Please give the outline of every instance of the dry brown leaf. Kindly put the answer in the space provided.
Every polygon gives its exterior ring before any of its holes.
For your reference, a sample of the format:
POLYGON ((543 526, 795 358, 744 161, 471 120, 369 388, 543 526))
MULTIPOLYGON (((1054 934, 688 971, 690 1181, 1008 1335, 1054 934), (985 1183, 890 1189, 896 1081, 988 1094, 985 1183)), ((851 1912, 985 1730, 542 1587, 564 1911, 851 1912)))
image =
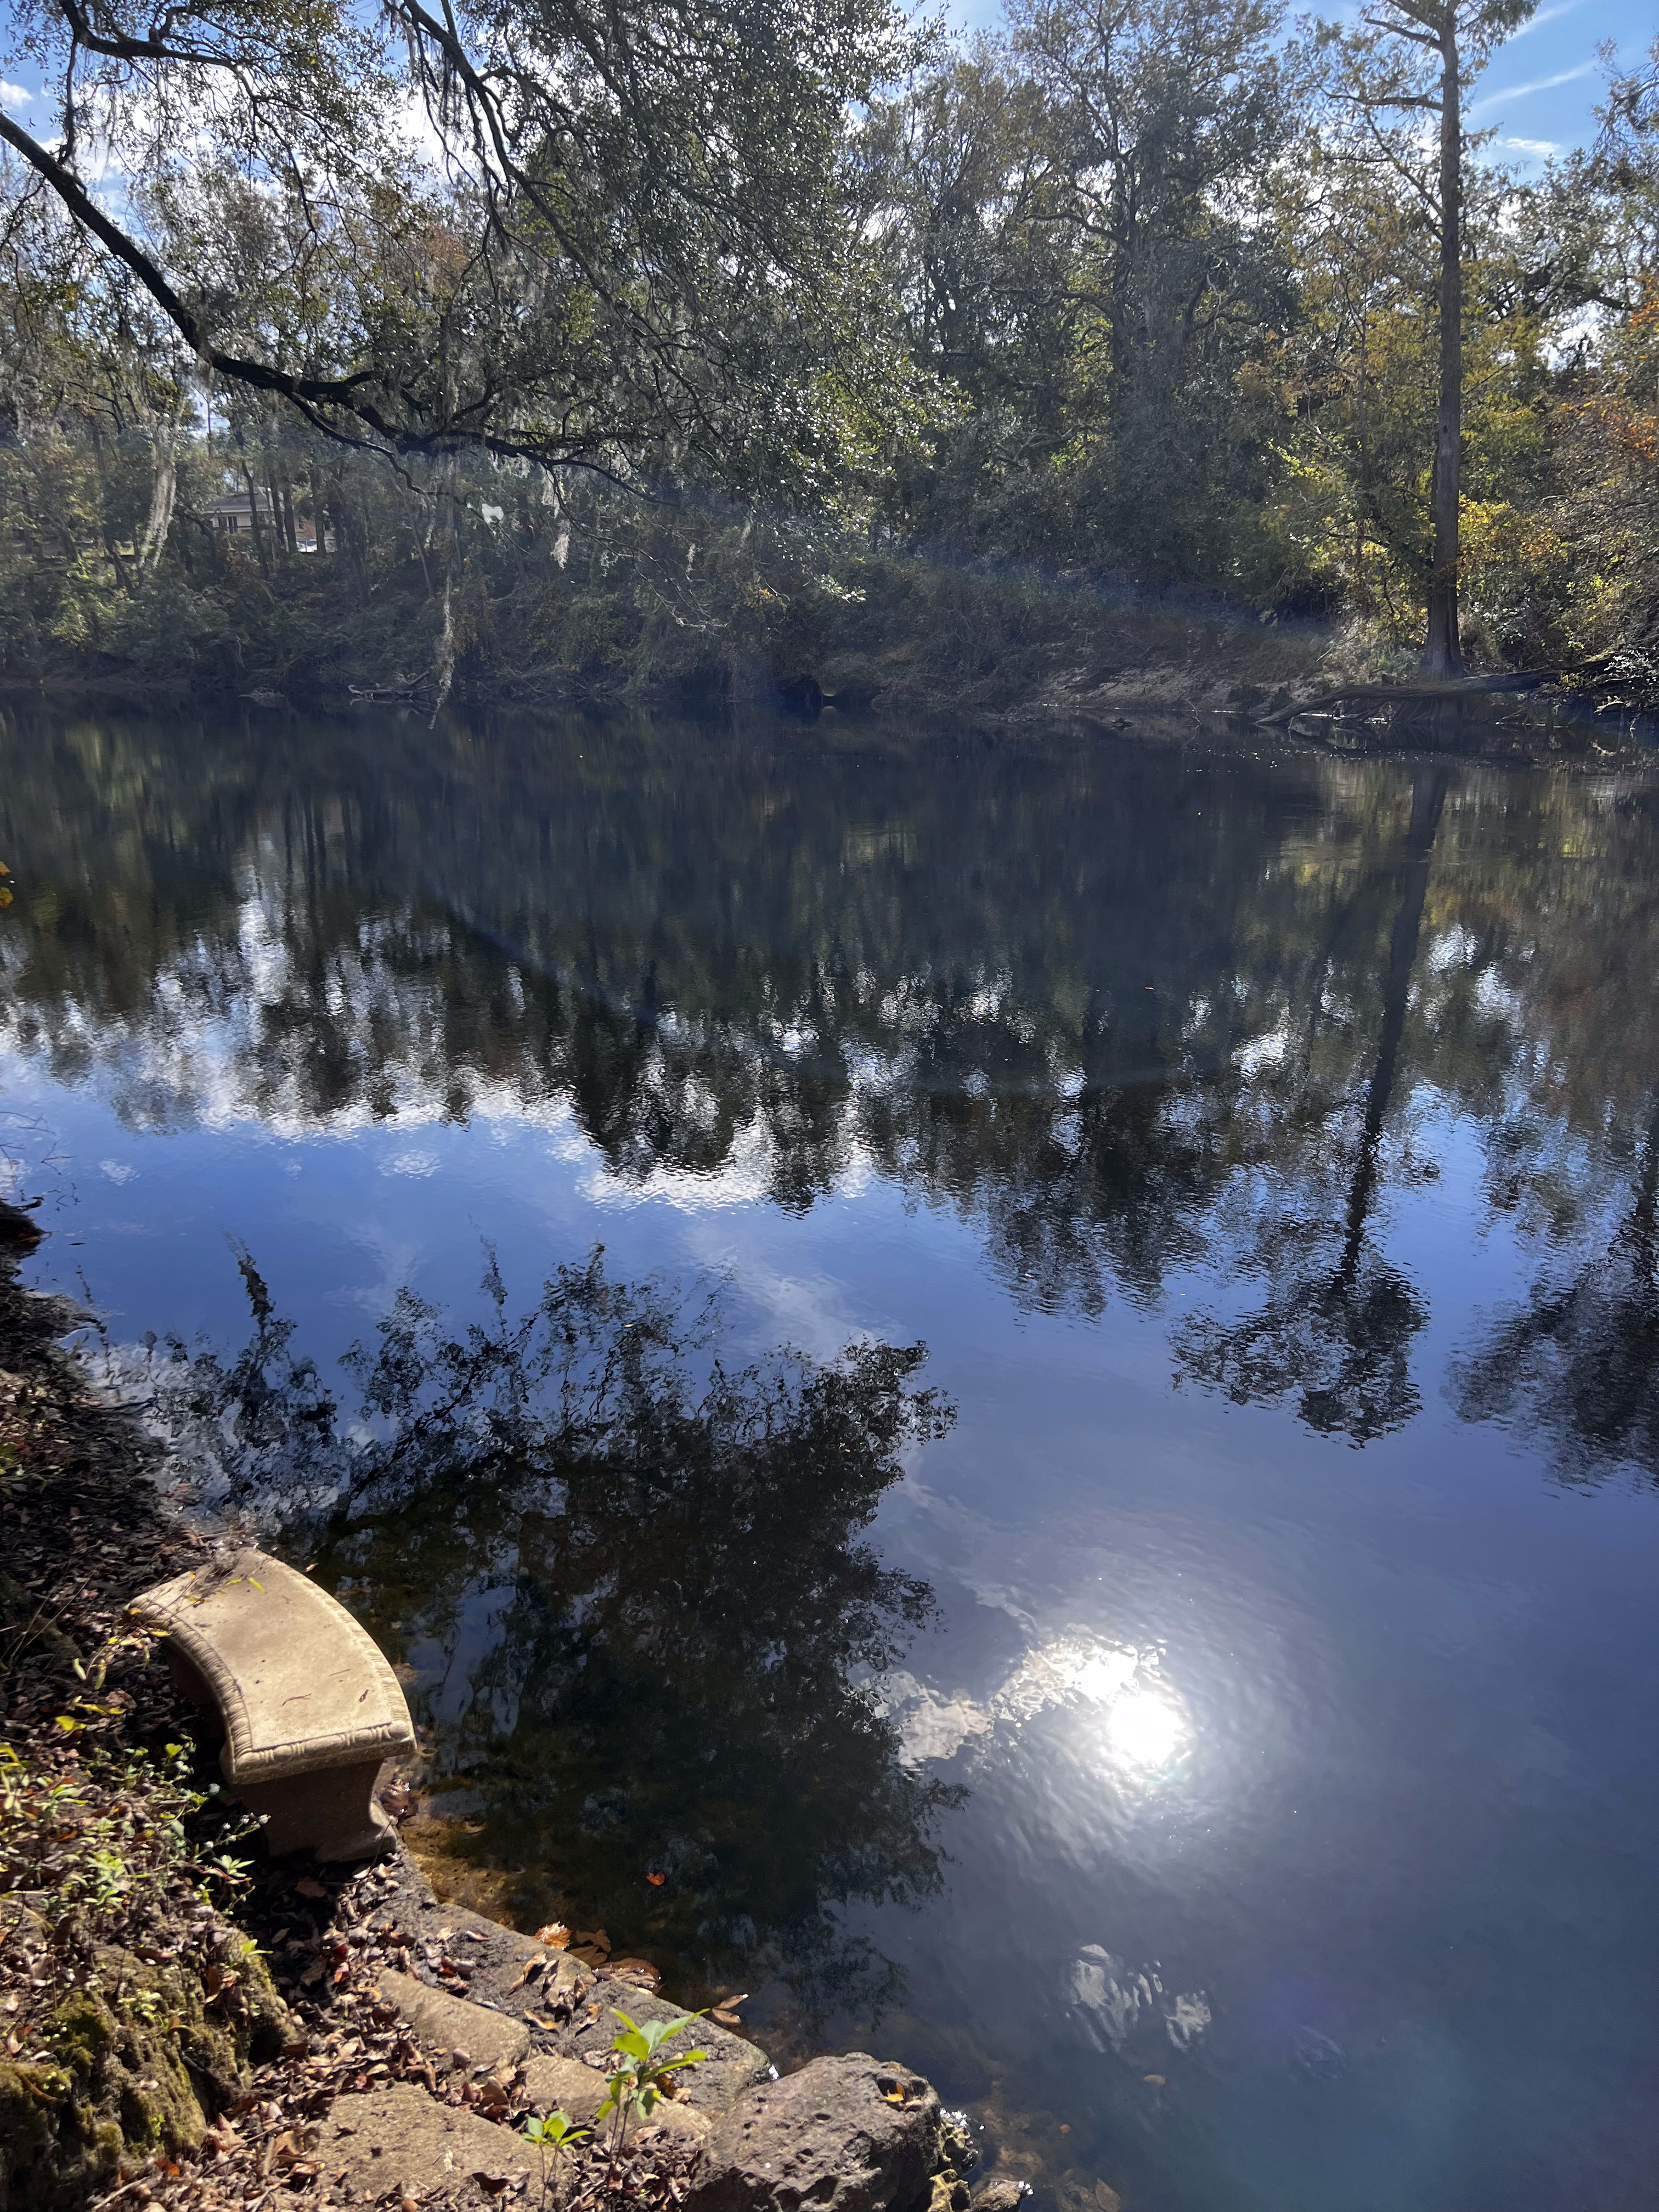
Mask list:
POLYGON ((569 1929, 562 1923, 549 1923, 537 1930, 533 1941, 550 1949, 564 1949, 568 1948, 571 1941, 569 1929))
POLYGON ((632 1957, 610 1960, 606 1971, 612 1978, 625 1979, 653 1993, 659 1987, 661 1978, 659 1971, 646 1960, 632 1957))

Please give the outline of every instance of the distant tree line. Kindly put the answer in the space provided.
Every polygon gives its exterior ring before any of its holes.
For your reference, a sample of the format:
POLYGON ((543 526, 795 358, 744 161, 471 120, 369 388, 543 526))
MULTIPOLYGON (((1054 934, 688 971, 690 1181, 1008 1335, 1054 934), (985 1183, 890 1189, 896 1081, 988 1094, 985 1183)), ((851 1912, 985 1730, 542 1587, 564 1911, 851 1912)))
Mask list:
POLYGON ((0 674, 30 677, 74 660, 178 681, 284 682, 298 665, 444 692, 459 672, 730 681, 744 667, 787 679, 896 649, 871 610, 903 559, 1025 578, 1110 577, 1141 592, 1212 592, 1268 624, 1313 618, 1379 666, 1535 666, 1659 696, 1659 56, 1608 85, 1596 143, 1523 182, 1467 125, 1467 94, 1528 0, 1380 0, 1351 27, 1291 23, 1269 0, 1012 0, 1001 32, 963 43, 908 33, 884 1, 483 0, 466 9, 392 0, 372 19, 336 0, 144 10, 117 0, 26 0, 2 63, 34 96, 0 106, 0 674))

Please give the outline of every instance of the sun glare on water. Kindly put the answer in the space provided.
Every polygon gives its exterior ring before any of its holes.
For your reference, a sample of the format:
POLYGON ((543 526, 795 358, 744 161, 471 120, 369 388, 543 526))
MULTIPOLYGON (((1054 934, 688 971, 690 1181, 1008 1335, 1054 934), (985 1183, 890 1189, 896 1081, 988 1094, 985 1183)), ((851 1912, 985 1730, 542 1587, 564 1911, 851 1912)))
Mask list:
POLYGON ((1188 1748, 1192 1731, 1184 1716, 1167 1696, 1150 1688, 1134 1687, 1127 1689, 1112 1702, 1106 1718, 1105 1737, 1113 1764, 1143 1780, 1152 1780, 1166 1772, 1188 1748))

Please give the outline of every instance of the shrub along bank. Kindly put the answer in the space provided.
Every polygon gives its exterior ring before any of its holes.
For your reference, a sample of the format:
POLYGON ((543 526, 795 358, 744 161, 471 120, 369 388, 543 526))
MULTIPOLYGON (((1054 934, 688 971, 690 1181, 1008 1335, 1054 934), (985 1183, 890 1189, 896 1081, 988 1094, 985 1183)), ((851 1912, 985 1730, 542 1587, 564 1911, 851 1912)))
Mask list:
POLYGON ((89 685, 118 696, 275 694, 301 706, 337 706, 356 690, 420 700, 624 700, 683 708, 758 698, 802 707, 1001 712, 1178 702, 1224 708, 1328 680, 1332 669, 1382 665, 1311 627, 1281 626, 1207 595, 1143 592, 1107 575, 870 546, 823 530, 592 496, 551 509, 491 485, 458 505, 444 559, 425 550, 421 511, 401 512, 395 483, 370 483, 352 537, 326 530, 316 552, 229 537, 179 514, 161 563, 143 572, 95 557, 18 559, 0 626, 0 689, 89 685))

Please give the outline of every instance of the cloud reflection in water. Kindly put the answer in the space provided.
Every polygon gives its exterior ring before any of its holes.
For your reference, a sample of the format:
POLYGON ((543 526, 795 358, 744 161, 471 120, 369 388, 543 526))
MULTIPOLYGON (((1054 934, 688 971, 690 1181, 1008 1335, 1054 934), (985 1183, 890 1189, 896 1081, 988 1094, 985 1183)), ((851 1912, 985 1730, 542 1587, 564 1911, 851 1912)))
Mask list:
POLYGON ((1030 1721, 1047 1710, 1073 1703, 1097 1730, 1101 1765, 1123 1785, 1148 1790, 1175 1778, 1195 1744, 1195 1730, 1184 1703, 1161 1678, 1159 1652, 1071 1632, 1051 1639, 1026 1653, 988 1698, 941 1694, 904 1669, 893 1669, 872 1686, 878 1700, 898 1729, 904 1762, 913 1765, 951 1759, 969 1744, 980 1745, 988 1754, 994 1741, 1012 1741, 1030 1721))

